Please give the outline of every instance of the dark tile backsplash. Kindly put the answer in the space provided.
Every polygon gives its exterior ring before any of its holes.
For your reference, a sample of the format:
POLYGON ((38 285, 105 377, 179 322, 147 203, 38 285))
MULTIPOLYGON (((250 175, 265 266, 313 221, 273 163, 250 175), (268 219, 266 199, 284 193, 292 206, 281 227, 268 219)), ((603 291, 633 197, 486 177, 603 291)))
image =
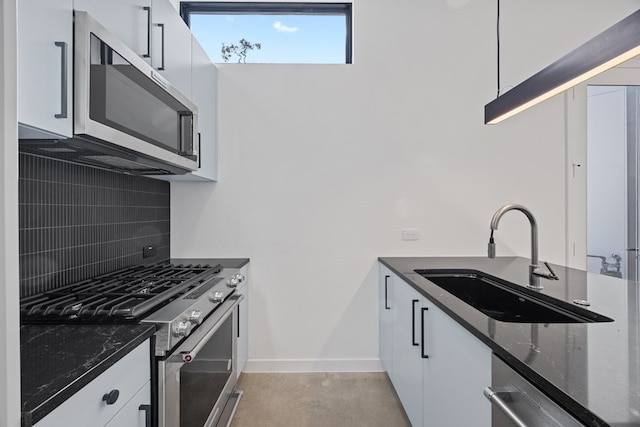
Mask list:
POLYGON ((22 297, 28 296, 133 265, 169 259, 170 253, 170 183, 144 177, 132 176, 21 153, 19 159, 19 199, 20 291, 22 297), (156 245, 157 251, 156 256, 143 259, 142 248, 146 245, 156 245))

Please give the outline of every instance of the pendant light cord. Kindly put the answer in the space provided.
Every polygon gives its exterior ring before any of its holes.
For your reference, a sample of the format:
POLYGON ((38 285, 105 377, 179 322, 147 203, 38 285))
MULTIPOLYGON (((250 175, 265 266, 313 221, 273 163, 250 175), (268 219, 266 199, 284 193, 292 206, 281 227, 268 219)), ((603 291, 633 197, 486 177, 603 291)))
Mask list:
POLYGON ((497 9, 496 30, 497 52, 497 92, 496 99, 500 96, 501 89, 500 76, 500 0, 497 0, 497 9))

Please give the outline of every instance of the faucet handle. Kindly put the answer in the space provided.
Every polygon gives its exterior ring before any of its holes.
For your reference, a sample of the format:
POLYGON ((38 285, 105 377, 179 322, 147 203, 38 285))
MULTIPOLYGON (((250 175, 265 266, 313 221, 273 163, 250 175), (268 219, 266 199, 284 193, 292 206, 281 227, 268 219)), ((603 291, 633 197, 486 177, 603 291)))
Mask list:
POLYGON ((559 280, 559 278, 551 267, 549 263, 545 261, 543 261, 543 262, 551 274, 551 275, 549 278, 553 280, 559 280))
POLYGON ((544 266, 545 265, 549 272, 543 272, 536 270, 533 271, 533 274, 540 277, 551 280, 559 280, 559 278, 555 273, 547 261, 543 261, 544 266))

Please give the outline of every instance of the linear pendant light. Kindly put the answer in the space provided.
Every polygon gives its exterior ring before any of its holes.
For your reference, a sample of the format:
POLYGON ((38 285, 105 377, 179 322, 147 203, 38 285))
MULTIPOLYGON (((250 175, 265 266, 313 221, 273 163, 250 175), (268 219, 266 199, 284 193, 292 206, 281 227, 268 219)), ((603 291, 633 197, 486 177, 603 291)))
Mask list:
POLYGON ((630 59, 640 54, 640 9, 542 70, 489 103, 485 105, 485 124, 495 124, 593 77, 630 59))

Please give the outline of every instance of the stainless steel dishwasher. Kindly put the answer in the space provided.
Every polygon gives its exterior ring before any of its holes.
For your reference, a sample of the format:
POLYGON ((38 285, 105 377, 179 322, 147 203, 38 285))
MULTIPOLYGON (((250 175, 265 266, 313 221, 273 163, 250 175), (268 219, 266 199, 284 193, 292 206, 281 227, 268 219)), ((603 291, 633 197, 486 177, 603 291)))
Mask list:
POLYGON ((492 358, 492 386, 484 388, 484 395, 492 403, 492 427, 509 427, 513 426, 522 427, 579 427, 584 425, 554 402, 541 391, 511 368, 494 354, 492 358))

